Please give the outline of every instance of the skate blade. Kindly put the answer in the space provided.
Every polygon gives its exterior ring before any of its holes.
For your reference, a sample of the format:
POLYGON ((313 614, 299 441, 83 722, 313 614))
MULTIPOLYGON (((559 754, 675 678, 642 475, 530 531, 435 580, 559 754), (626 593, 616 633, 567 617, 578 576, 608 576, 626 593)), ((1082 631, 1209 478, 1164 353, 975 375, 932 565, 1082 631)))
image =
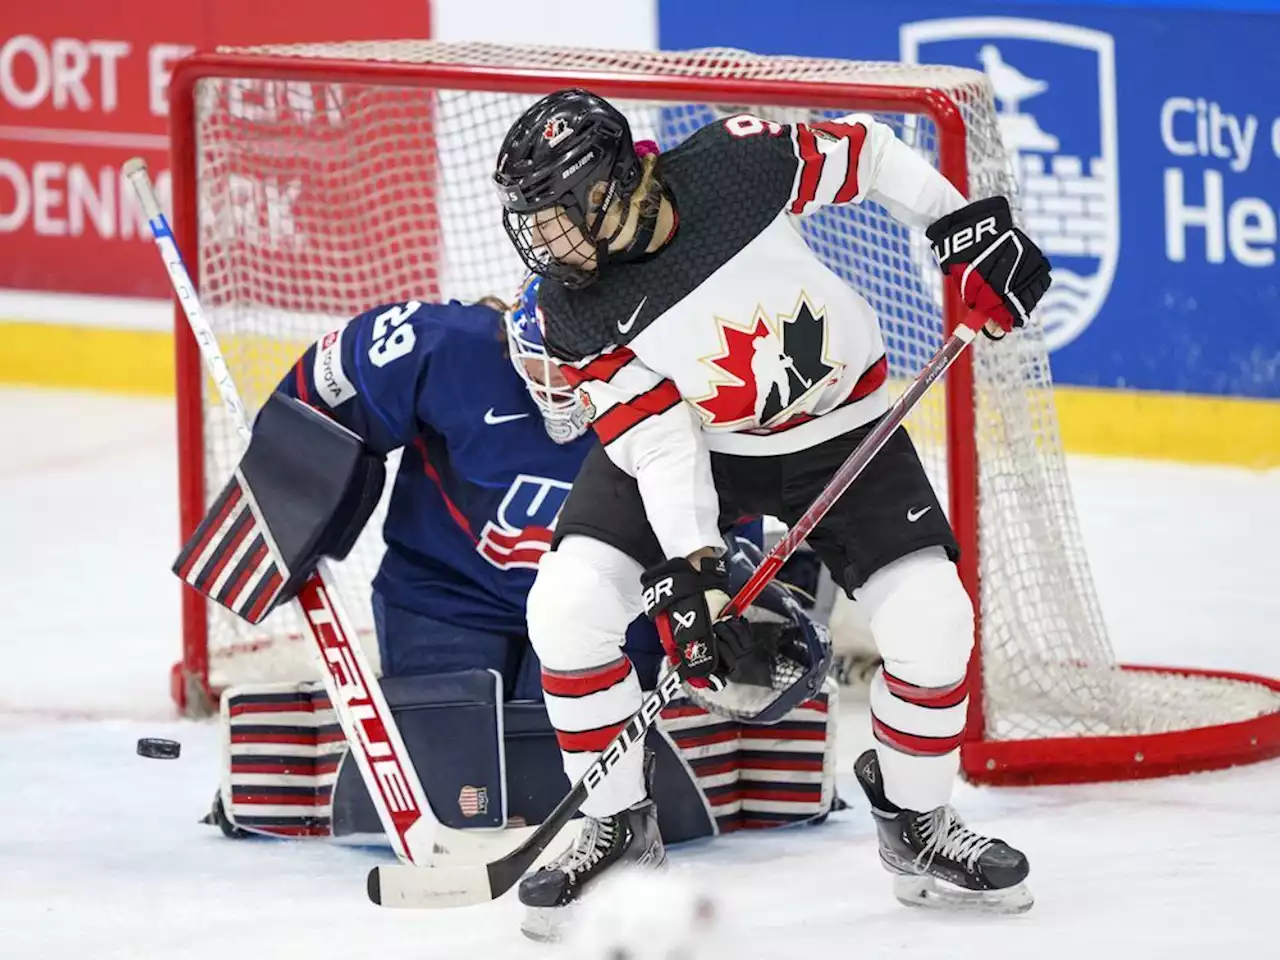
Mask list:
POLYGON ((1034 897, 1024 882, 1003 890, 979 891, 966 890, 940 881, 933 877, 912 875, 894 877, 894 895, 902 903, 909 906, 956 911, 1002 914, 1018 914, 1027 912, 1034 905, 1034 897))

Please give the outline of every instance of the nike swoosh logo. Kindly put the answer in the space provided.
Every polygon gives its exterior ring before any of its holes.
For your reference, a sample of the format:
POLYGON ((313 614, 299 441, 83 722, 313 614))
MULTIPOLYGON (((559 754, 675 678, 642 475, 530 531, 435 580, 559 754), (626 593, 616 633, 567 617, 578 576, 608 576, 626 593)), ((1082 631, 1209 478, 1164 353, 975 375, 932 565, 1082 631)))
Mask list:
POLYGON ((626 334, 632 329, 637 319, 647 300, 647 295, 639 303, 629 318, 625 323, 621 322, 618 324, 617 329, 620 334, 626 334))
POLYGON ((931 506, 927 506, 918 510, 908 509, 906 517, 909 522, 913 523, 917 521, 926 513, 931 509, 931 506))
POLYGON ((522 413, 503 415, 496 415, 493 408, 491 406, 484 415, 484 423, 490 425, 497 425, 529 417, 529 413, 522 413))

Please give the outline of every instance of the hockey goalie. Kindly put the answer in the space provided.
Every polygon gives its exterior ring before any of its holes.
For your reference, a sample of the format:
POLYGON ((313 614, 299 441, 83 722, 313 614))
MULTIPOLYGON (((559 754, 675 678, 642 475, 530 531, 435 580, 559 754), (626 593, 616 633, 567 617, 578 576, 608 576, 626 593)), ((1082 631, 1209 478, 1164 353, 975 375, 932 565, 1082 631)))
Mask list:
MULTIPOLYGON (((556 539, 557 517, 584 459, 599 445, 588 429, 590 409, 548 356, 542 342, 536 276, 523 284, 511 306, 492 298, 473 304, 409 301, 375 307, 322 338, 297 359, 259 414, 240 471, 269 530, 256 530, 238 479, 226 485, 173 567, 190 586, 253 623, 286 601, 322 555, 341 559, 363 528, 384 484, 384 456, 403 449, 383 532, 387 549, 373 584, 373 612, 384 691, 437 818, 447 827, 491 831, 539 823, 571 788, 560 765, 560 750, 598 749, 617 732, 575 708, 589 692, 653 687, 665 662, 664 650, 632 584, 589 577, 576 587, 623 614, 610 626, 625 638, 625 656, 607 675, 552 672, 539 663, 527 638, 526 601, 538 565, 556 539), (253 561, 269 533, 295 576, 283 584, 253 561), (551 725, 547 706, 572 719, 551 725)), ((715 708, 702 696, 671 702, 648 741, 649 775, 666 843, 742 830, 821 821, 833 806, 835 684, 826 680, 831 658, 825 634, 784 586, 773 585, 750 612, 772 644, 741 665, 729 696, 715 708)), ((360 837, 380 831, 379 821, 320 682, 310 681, 235 686, 220 699, 225 748, 219 788, 209 819, 229 836, 360 837)), ((727 515, 721 519, 732 585, 745 583, 759 558, 757 522, 727 515)))

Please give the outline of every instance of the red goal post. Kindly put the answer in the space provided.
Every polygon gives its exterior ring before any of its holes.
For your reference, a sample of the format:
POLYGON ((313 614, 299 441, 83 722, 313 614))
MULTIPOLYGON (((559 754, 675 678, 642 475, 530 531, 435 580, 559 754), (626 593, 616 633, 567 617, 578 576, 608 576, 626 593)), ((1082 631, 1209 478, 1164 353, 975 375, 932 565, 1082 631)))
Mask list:
MULTIPOLYGON (((303 347, 366 307, 397 298, 469 298, 513 290, 522 269, 500 232, 496 194, 487 183, 499 139, 521 108, 552 89, 583 85, 614 101, 665 149, 705 122, 741 110, 787 121, 867 111, 886 121, 967 195, 1014 194, 989 87, 983 74, 958 68, 761 56, 726 50, 653 53, 407 41, 261 48, 196 55, 177 64, 171 86, 174 228, 248 406, 255 408, 303 347)), ((1116 664, 1094 594, 1067 483, 1042 332, 1033 328, 1000 345, 980 343, 951 369, 942 398, 911 417, 909 426, 962 545, 961 576, 979 611, 964 758, 966 776, 978 782, 1059 782, 1147 776, 1216 767, 1280 754, 1280 685, 1264 677, 1122 668, 1116 664)), ((821 211, 803 222, 805 236, 827 265, 861 290, 882 317, 893 379, 908 381, 959 319, 959 305, 944 294, 926 249, 874 204, 821 211)), ((221 686, 252 679, 295 679, 309 671, 284 610, 253 631, 184 589, 182 661, 173 668, 174 698, 188 710, 206 709, 221 686)), ((217 406, 203 382, 198 352, 181 323, 177 338, 180 509, 183 537, 192 532, 234 462, 217 406)), ((368 589, 381 545, 376 521, 340 571, 355 616, 369 632, 368 589)))

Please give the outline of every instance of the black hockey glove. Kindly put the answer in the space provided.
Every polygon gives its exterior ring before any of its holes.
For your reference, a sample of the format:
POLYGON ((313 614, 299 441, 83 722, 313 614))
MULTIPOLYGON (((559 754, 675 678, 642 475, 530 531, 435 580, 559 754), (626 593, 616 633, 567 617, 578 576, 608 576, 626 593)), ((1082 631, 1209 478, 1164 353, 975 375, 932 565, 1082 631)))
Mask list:
POLYGON ((654 622, 668 656, 691 686, 721 690, 739 669, 755 666, 778 640, 770 633, 753 634, 751 623, 741 616, 718 617, 730 600, 727 566, 724 558, 705 558, 697 571, 685 560, 676 558, 648 570, 642 576, 643 595, 647 614, 654 622))
POLYGON ((1014 226, 1008 202, 1005 197, 993 197, 972 203, 934 222, 925 232, 943 272, 955 280, 964 302, 969 308, 978 310, 989 319, 983 330, 991 339, 999 339, 1012 329, 1024 326, 1030 313, 1051 284, 1051 264, 1034 242, 1014 226))

